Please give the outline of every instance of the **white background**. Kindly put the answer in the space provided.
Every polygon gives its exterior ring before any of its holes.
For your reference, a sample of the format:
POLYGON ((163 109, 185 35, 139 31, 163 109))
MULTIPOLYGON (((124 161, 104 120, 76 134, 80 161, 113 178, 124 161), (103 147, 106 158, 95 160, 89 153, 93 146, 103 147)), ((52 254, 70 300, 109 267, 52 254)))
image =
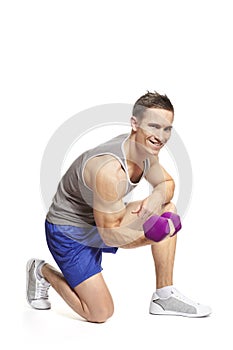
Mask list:
POLYGON ((1 117, 1 304, 2 334, 1 343, 6 336, 6 347, 21 346, 25 349, 74 347, 81 349, 114 349, 139 346, 145 348, 205 349, 215 346, 231 350, 233 343, 231 333, 232 297, 232 186, 232 129, 232 19, 230 1, 155 1, 103 1, 59 1, 13 1, 0 1, 1 65, 0 83, 1 93, 0 113, 1 117), (75 114, 87 108, 106 103, 132 103, 147 90, 154 89, 169 96, 175 107, 175 126, 187 149, 192 162, 194 181, 192 200, 179 236, 175 269, 175 285, 185 294, 201 302, 211 305, 214 314, 204 319, 192 319, 173 317, 156 317, 148 314, 149 301, 155 287, 154 270, 149 247, 120 252, 115 256, 105 256, 103 261, 104 275, 115 301, 115 316, 105 324, 95 325, 80 321, 58 296, 51 290, 52 310, 43 312, 30 309, 25 301, 25 262, 33 256, 52 261, 44 239, 44 222, 45 212, 40 193, 40 168, 43 152, 51 136, 62 123, 75 114))

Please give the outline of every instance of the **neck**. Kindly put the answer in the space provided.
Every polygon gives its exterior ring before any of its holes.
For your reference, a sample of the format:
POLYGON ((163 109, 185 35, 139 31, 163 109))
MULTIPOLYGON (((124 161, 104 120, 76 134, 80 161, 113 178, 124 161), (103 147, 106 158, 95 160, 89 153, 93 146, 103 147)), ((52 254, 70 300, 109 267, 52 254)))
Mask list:
POLYGON ((124 147, 127 163, 134 163, 142 169, 144 168, 144 167, 143 163, 148 156, 144 150, 142 146, 140 146, 140 144, 135 141, 135 136, 132 132, 130 136, 125 143, 124 147))

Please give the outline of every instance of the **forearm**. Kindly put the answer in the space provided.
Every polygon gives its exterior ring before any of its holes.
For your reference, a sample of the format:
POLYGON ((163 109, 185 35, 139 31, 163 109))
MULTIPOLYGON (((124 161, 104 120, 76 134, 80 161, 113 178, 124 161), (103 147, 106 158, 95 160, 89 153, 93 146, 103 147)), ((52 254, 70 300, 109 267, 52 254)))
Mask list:
POLYGON ((114 228, 108 228, 103 229, 103 228, 99 229, 100 234, 106 245, 111 246, 130 249, 128 248, 134 248, 154 243, 146 238, 143 230, 138 230, 130 228, 122 227, 116 227, 114 228))
POLYGON ((125 248, 129 248, 144 245, 149 243, 144 235, 143 226, 145 219, 140 218, 136 215, 132 213, 133 208, 138 205, 139 202, 132 202, 127 205, 125 209, 124 214, 118 222, 116 221, 111 223, 106 221, 101 224, 102 228, 99 227, 99 232, 103 240, 107 245, 112 246, 125 248))
POLYGON ((169 203, 174 194, 174 182, 171 180, 165 181, 156 186, 150 196, 143 201, 129 203, 120 213, 120 215, 114 215, 113 213, 109 215, 98 213, 97 225, 101 236, 106 245, 110 246, 126 248, 131 248, 154 243, 145 238, 143 228, 144 222, 153 214, 161 215, 167 203, 169 203), (140 211, 145 212, 143 215, 137 214, 137 209, 135 212, 136 207, 141 207, 140 211))
POLYGON ((172 199, 174 195, 175 185, 174 181, 172 179, 163 182, 159 184, 155 187, 154 188, 152 193, 151 196, 153 199, 157 199, 160 203, 162 205, 164 205, 170 202, 172 199))
POLYGON ((145 239, 146 239, 144 236, 144 232, 127 228, 121 227, 117 227, 113 228, 104 228, 99 229, 100 234, 105 244, 111 247, 123 247, 132 244, 138 240, 141 242, 145 239))

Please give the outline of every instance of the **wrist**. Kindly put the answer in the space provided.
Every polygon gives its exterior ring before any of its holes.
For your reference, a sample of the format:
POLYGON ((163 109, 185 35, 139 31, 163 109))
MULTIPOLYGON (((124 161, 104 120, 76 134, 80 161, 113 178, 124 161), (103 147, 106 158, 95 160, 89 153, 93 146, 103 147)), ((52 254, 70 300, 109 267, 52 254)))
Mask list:
POLYGON ((157 204, 158 205, 162 207, 166 202, 166 199, 164 193, 162 191, 155 189, 152 193, 151 195, 154 200, 157 204))

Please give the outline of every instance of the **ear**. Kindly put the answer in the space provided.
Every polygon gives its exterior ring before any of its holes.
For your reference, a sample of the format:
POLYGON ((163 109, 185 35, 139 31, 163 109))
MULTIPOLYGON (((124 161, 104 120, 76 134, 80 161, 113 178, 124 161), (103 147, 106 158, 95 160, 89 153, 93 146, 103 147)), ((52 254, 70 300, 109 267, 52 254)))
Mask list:
POLYGON ((134 116, 132 116, 130 120, 131 122, 131 124, 132 130, 136 132, 139 126, 139 124, 137 118, 134 116))

